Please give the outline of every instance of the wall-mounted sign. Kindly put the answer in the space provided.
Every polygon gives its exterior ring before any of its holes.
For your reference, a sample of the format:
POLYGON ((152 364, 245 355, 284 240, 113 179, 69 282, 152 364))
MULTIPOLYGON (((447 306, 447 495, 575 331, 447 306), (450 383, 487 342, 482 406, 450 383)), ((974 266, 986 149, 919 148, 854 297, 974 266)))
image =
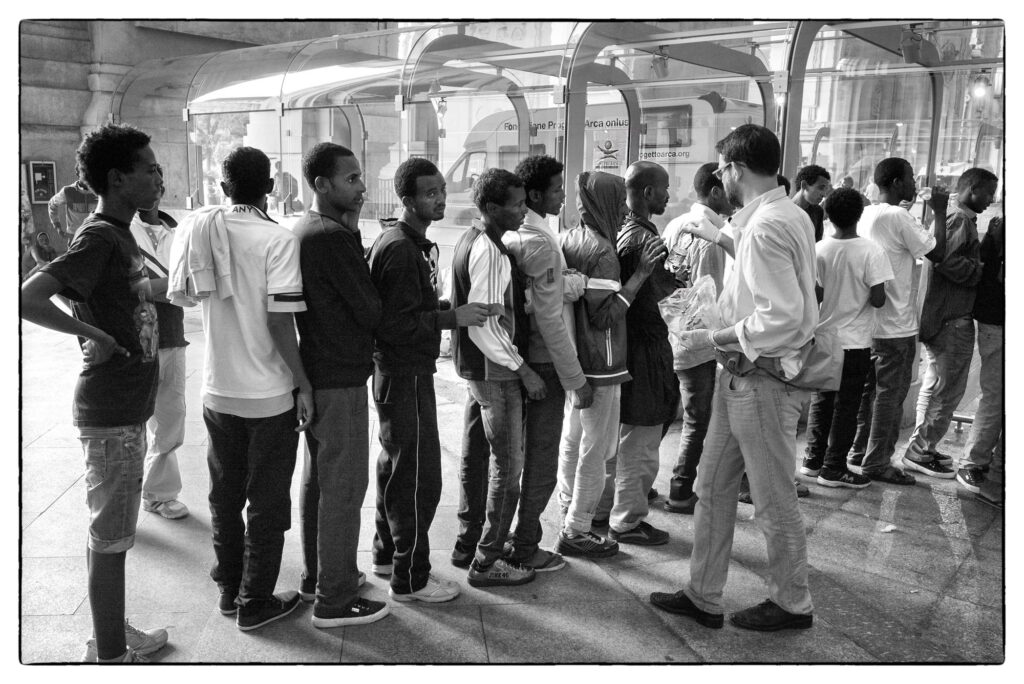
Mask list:
POLYGON ((45 204, 57 193, 56 182, 56 169, 55 162, 39 161, 29 161, 29 173, 31 189, 31 200, 33 204, 45 204))

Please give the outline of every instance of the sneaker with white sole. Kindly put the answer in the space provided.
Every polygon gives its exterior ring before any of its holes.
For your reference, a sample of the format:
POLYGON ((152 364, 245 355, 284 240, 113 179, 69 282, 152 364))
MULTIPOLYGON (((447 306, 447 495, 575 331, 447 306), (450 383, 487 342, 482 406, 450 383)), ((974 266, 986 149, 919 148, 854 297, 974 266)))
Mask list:
POLYGON ((180 519, 189 516, 189 510, 186 505, 177 500, 157 501, 143 499, 143 508, 145 511, 155 513, 166 519, 180 519))
POLYGON ((390 613, 390 606, 385 602, 369 600, 361 597, 357 597, 341 610, 329 610, 315 605, 313 612, 312 623, 315 627, 323 629, 359 625, 372 623, 384 618, 390 613))
POLYGON ((976 494, 980 493, 982 485, 985 483, 986 479, 982 471, 976 468, 960 468, 956 473, 956 478, 959 483, 968 490, 976 494))
MULTIPOLYGON (((315 579, 308 578, 301 581, 299 593, 300 599, 304 602, 313 602, 316 597, 316 583, 315 579)), ((366 575, 361 570, 358 574, 357 587, 363 586, 366 581, 366 575)))
MULTIPOLYGON (((125 622, 125 638, 128 649, 141 656, 153 653, 163 647, 168 642, 168 634, 165 629, 159 628, 148 630, 141 630, 131 625, 126 617, 125 622)), ((98 656, 95 637, 90 637, 86 643, 86 650, 81 662, 97 662, 98 656)))
POLYGON ((929 476, 941 479, 953 479, 955 475, 954 471, 950 468, 944 466, 937 460, 916 461, 904 455, 901 460, 904 470, 911 470, 919 472, 929 476))
POLYGON ((823 464, 824 458, 823 456, 816 456, 807 455, 803 459, 800 469, 801 474, 811 477, 817 477, 821 470, 823 464))
POLYGON ((868 487, 871 483, 871 479, 863 475, 858 474, 845 470, 838 473, 827 468, 823 468, 815 481, 820 485, 827 487, 861 489, 868 487))
POLYGON ((372 573, 379 576, 390 577, 393 573, 393 563, 383 564, 385 563, 372 563, 371 568, 372 573))
POLYGON ((474 587, 507 586, 515 586, 529 583, 537 577, 534 569, 525 567, 507 559, 499 558, 489 566, 485 567, 481 566, 477 560, 473 560, 468 573, 468 583, 474 587))
POLYGON ((258 628, 284 617, 294 611, 301 601, 297 592, 289 591, 264 599, 251 600, 238 608, 236 624, 239 630, 246 631, 258 628))
POLYGON ((619 550, 618 543, 590 532, 570 536, 562 529, 554 546, 555 550, 564 556, 570 556, 586 558, 606 558, 617 554, 619 550))
POLYGON ((129 647, 123 656, 109 660, 95 660, 90 662, 96 662, 102 664, 147 664, 151 661, 129 647))
POLYGON ((396 593, 393 588, 389 588, 389 596, 399 602, 412 602, 417 601, 429 603, 437 603, 450 601, 456 598, 460 593, 460 589, 456 583, 440 579, 432 575, 428 575, 427 582, 420 590, 404 594, 396 593))
POLYGON ((546 572, 558 570, 566 566, 564 558, 558 553, 553 552, 538 548, 530 558, 526 560, 518 561, 520 565, 533 569, 537 572, 546 572))
POLYGON ((948 467, 952 465, 953 461, 953 457, 936 450, 926 450, 925 453, 930 456, 941 464, 948 467))

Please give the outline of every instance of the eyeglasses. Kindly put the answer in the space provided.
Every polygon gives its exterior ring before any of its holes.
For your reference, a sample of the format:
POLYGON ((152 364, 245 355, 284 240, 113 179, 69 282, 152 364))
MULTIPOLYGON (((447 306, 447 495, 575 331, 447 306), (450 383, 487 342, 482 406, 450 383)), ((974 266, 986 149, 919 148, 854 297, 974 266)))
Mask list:
POLYGON ((714 171, 713 175, 720 180, 725 171, 738 162, 729 162, 724 166, 714 171))

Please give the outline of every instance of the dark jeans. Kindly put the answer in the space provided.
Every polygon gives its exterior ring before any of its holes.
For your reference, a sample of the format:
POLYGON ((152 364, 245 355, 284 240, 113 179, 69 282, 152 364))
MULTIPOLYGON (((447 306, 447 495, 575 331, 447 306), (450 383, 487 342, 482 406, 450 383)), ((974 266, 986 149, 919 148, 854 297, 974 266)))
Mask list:
POLYGON ((460 553, 473 555, 481 535, 486 512, 490 447, 483 426, 480 407, 472 393, 468 391, 464 411, 464 428, 459 469, 460 500, 457 516, 459 523, 459 530, 454 549, 460 553))
POLYGON ((843 473, 846 469, 846 456, 852 446, 857 428, 857 416, 861 403, 865 382, 871 362, 870 348, 844 350, 844 356, 840 389, 836 391, 815 393, 810 405, 807 428, 808 439, 806 453, 809 458, 823 458, 825 469, 833 473, 843 473))
POLYGON ((426 585, 431 567, 429 557, 429 530, 439 502, 441 490, 441 462, 433 375, 396 376, 383 374, 375 370, 373 381, 373 394, 379 418, 381 450, 377 464, 376 531, 373 541, 373 559, 376 564, 394 563, 391 586, 395 593, 406 594, 420 590, 426 585))
MULTIPOLYGON (((879 472, 889 465, 899 436, 903 404, 911 384, 917 339, 915 335, 902 338, 889 339, 875 338, 872 343, 871 356, 874 369, 874 398, 870 413, 870 433, 862 465, 864 473, 879 472)), ((865 392, 870 391, 866 382, 865 392)))
POLYGON ((208 463, 210 478, 209 503, 216 561, 210 574, 222 591, 238 591, 237 605, 272 596, 279 575, 285 532, 290 526, 290 486, 296 460, 298 440, 296 411, 292 409, 276 416, 264 418, 246 418, 214 411, 204 406, 203 413, 209 436, 208 463), (242 511, 248 501, 247 521, 243 524, 242 511))
POLYGON ((553 364, 547 363, 536 363, 530 367, 545 381, 546 395, 541 401, 527 400, 525 410, 525 457, 516 527, 512 535, 513 547, 511 557, 517 561, 528 561, 537 550, 542 536, 540 517, 547 505, 557 483, 559 444, 565 407, 565 393, 553 364))
POLYGON ((311 580, 315 585, 317 606, 324 608, 344 608, 358 593, 357 549, 359 537, 361 508, 368 484, 368 407, 366 386, 355 387, 316 390, 314 394, 316 409, 315 420, 305 434, 304 466, 300 495, 300 527, 303 556, 302 580, 304 584, 311 580))
POLYGON ((693 496, 693 486, 710 420, 716 379, 716 362, 712 360, 691 368, 675 371, 680 383, 683 411, 683 419, 676 463, 670 483, 669 499, 684 500, 693 496))

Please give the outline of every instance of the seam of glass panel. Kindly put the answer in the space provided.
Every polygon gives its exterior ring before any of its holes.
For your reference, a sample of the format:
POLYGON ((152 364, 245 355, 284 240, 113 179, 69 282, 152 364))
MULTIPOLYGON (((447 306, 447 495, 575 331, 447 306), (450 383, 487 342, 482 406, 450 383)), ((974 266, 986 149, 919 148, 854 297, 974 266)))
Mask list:
POLYGON ((642 41, 618 43, 610 43, 607 47, 632 48, 657 47, 663 45, 708 42, 712 42, 733 37, 752 37, 761 35, 776 36, 782 31, 789 32, 793 27, 793 22, 774 22, 767 24, 757 24, 727 27, 720 29, 713 29, 705 28, 686 31, 655 34, 642 41))
MULTIPOLYGON (((281 110, 283 115, 284 92, 284 88, 288 75, 292 73, 291 69, 298 57, 303 54, 305 50, 313 44, 325 39, 322 38, 316 38, 307 42, 299 49, 293 53, 287 65, 282 73, 278 94, 278 105, 276 108, 281 110)), ((328 40, 334 37, 329 37, 328 40)))

